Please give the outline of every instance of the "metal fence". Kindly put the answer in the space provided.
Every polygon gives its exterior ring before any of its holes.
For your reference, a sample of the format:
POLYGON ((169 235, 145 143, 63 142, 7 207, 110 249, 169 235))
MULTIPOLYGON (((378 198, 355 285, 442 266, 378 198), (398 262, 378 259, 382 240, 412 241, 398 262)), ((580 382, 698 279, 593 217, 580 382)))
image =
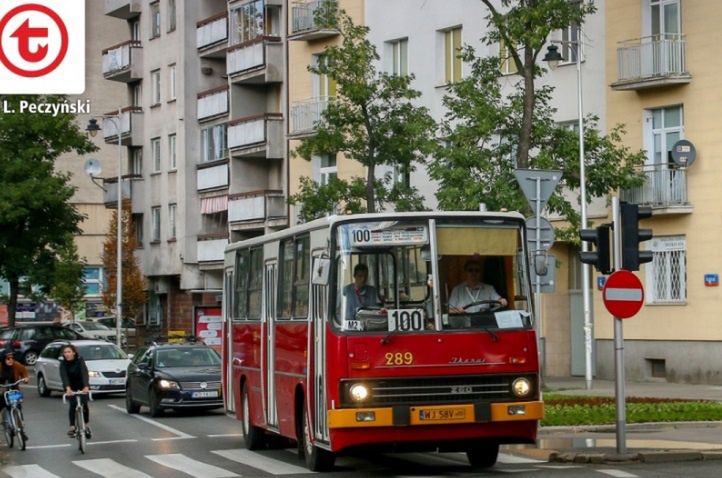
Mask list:
POLYGON ((683 36, 678 34, 662 34, 622 42, 617 50, 618 68, 618 80, 621 81, 679 75, 686 74, 685 57, 685 40, 683 36))

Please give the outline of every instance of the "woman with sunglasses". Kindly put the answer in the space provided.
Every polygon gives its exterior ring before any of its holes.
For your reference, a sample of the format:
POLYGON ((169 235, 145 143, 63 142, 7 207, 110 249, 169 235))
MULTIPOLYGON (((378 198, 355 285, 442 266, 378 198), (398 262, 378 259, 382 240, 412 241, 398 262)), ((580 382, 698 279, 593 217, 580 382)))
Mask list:
MULTIPOLYGON (((11 384, 21 380, 25 383, 29 381, 27 369, 24 365, 16 361, 12 351, 5 351, 0 364, 0 385, 6 385, 11 384)), ((2 401, 2 421, 6 422, 6 415, 10 409, 9 404, 5 402, 4 395, 0 394, 0 398, 2 401)), ((24 431, 22 431, 24 439, 27 441, 27 437, 24 431)), ((22 404, 18 403, 18 407, 22 412, 22 404)), ((16 386, 11 388, 19 388, 16 386)))

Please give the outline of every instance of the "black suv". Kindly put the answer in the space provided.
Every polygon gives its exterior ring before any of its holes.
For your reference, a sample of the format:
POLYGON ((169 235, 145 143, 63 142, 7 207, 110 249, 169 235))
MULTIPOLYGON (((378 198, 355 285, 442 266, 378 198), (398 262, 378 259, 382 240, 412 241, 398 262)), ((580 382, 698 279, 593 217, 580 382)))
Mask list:
POLYGON ((128 413, 138 413, 142 404, 149 407, 151 416, 158 416, 166 409, 194 408, 205 409, 219 408, 223 406, 221 379, 221 359, 217 352, 204 344, 192 342, 181 344, 158 344, 142 347, 138 350, 128 368, 126 387, 126 408, 128 413))
POLYGON ((29 366, 34 366, 40 353, 44 349, 46 345, 58 339, 71 340, 85 339, 86 337, 68 328, 53 324, 45 325, 29 325, 0 329, 0 349, 12 350, 16 358, 29 366))

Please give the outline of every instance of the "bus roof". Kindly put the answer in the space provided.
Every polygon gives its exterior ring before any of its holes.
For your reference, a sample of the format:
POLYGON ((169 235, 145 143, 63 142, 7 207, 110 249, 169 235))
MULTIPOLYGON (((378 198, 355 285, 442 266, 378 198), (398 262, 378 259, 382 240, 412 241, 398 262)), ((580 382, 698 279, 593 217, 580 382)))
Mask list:
POLYGON ((510 219, 524 221, 524 217, 518 212, 441 211, 433 212, 426 211, 422 212, 374 213, 343 215, 332 215, 268 234, 229 244, 226 248, 226 252, 241 248, 251 246, 285 238, 291 236, 309 231, 332 227, 336 224, 355 221, 373 221, 403 219, 431 219, 457 217, 462 218, 497 219, 510 219))

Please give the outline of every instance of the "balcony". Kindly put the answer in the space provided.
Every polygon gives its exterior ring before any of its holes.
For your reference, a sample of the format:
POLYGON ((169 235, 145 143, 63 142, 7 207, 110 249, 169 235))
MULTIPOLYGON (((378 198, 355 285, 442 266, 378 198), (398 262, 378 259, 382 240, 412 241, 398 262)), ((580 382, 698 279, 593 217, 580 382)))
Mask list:
POLYGON ((612 89, 619 91, 628 90, 638 90, 650 88, 691 83, 692 76, 686 71, 685 58, 685 38, 681 35, 665 34, 667 35, 656 35, 622 42, 617 50, 618 72, 618 80, 611 85, 612 89))
POLYGON ((310 0, 312 1, 295 2, 292 7, 292 16, 291 33, 289 36, 289 40, 311 41, 335 36, 339 34, 336 23, 338 9, 336 0, 310 0))
POLYGON ((214 190, 227 188, 229 183, 229 173, 227 160, 220 161, 216 161, 212 163, 199 165, 197 171, 197 190, 200 191, 214 190))
POLYGON ((229 241, 227 232, 199 235, 197 239, 197 259, 198 263, 222 262, 224 259, 224 253, 229 241))
POLYGON ((686 169, 671 169, 664 165, 647 165, 643 170, 646 177, 645 183, 638 187, 621 191, 620 199, 633 204, 651 206, 654 214, 668 214, 691 213, 693 209, 687 198, 687 186, 686 169))
POLYGON ((321 120, 323 112, 327 109, 329 103, 333 97, 317 97, 292 103, 290 113, 291 117, 290 134, 294 136, 303 136, 313 134, 316 128, 317 123, 321 120))
POLYGON ((105 15, 127 20, 140 16, 142 0, 105 0, 105 7, 104 11, 105 15))
POLYGON ((221 13, 197 22, 196 42, 198 51, 200 56, 206 58, 220 58, 225 57, 228 38, 228 15, 226 11, 221 13))
POLYGON ((283 78, 283 45, 279 37, 263 37, 239 44, 229 48, 227 54, 227 73, 232 83, 241 84, 260 84, 281 82, 283 78))
MULTIPOLYGON (((122 200, 131 199, 131 209, 132 213, 143 213, 144 200, 142 183, 138 181, 142 179, 141 175, 128 174, 122 176, 122 200)), ((104 191, 103 198, 105 207, 109 209, 117 209, 117 177, 103 178, 103 185, 104 191)))
POLYGON ((228 147, 233 158, 260 158, 267 159, 283 157, 284 138, 283 133, 283 118, 281 114, 264 114, 255 116, 237 119, 228 123, 228 147))
POLYGON ((228 86, 224 86, 198 93, 197 98, 197 112, 199 121, 203 121, 226 115, 228 114, 229 106, 229 101, 228 86))
POLYGON ((113 118, 104 118, 102 128, 105 142, 109 144, 118 144, 118 126, 120 129, 120 136, 121 144, 127 146, 143 146, 143 112, 141 107, 127 107, 120 110, 120 120, 118 125, 117 111, 107 113, 103 116, 110 116, 113 118))
POLYGON ((102 65, 102 71, 105 79, 128 83, 142 79, 143 55, 143 50, 140 41, 136 41, 130 40, 103 50, 102 65))
POLYGON ((255 229, 268 225, 274 225, 269 223, 283 223, 286 219, 286 200, 282 191, 274 190, 264 190, 230 195, 228 206, 228 220, 234 230, 240 230, 255 229))

